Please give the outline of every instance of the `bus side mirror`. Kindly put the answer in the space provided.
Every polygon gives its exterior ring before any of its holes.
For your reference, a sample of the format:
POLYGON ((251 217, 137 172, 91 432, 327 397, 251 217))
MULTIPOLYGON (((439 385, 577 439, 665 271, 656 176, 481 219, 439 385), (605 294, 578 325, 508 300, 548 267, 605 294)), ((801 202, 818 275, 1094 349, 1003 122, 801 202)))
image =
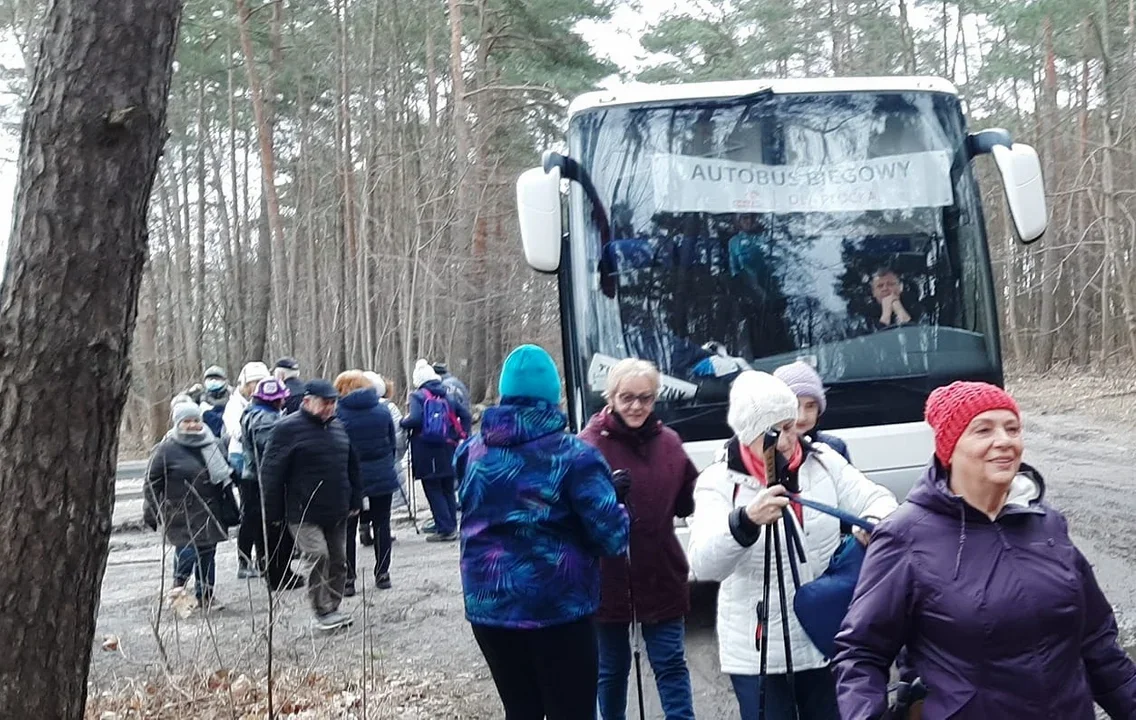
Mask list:
POLYGON ((1015 143, 1008 147, 1002 144, 994 145, 990 150, 1001 175, 1010 215, 1020 240, 1025 244, 1033 243, 1044 234, 1048 224, 1047 205, 1040 161, 1034 148, 1028 145, 1015 143))
POLYGON ((531 267, 540 272, 553 273, 559 269, 562 242, 561 195, 560 191, 561 177, 560 168, 553 166, 546 172, 542 166, 523 172, 517 182, 517 204, 522 244, 526 260, 531 267))

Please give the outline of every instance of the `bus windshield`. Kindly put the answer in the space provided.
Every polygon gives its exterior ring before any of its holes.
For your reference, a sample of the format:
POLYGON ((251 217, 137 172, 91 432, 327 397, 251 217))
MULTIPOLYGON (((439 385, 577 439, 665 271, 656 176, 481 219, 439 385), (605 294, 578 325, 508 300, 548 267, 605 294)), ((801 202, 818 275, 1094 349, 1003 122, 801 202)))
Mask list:
POLYGON ((956 97, 939 93, 853 93, 790 95, 760 94, 739 99, 597 109, 574 116, 570 130, 571 154, 587 169, 610 216, 610 228, 597 227, 582 191, 574 188, 570 218, 573 352, 586 411, 599 408, 607 367, 621 357, 639 357, 654 361, 666 377, 658 413, 690 440, 727 435, 724 408, 730 382, 743 368, 770 370, 799 358, 812 363, 830 388, 829 426, 879 424, 920 419, 925 390, 952 378, 1001 379, 996 317, 979 195, 965 151, 966 128, 956 97), (871 397, 901 398, 872 416, 871 397))

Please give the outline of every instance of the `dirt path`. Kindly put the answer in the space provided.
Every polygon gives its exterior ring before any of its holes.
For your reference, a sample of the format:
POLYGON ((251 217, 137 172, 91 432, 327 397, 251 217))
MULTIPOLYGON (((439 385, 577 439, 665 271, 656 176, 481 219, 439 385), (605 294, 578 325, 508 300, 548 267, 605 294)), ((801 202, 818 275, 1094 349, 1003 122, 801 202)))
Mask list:
MULTIPOLYGON (((277 664, 287 672, 312 672, 349 681, 365 670, 405 681, 419 677, 426 686, 401 695, 383 718, 498 718, 502 714, 489 676, 462 613, 457 544, 428 544, 406 524, 398 528, 392 570, 395 588, 381 592, 368 587, 366 595, 346 600, 345 608, 357 621, 350 631, 329 637, 313 631, 303 590, 282 595, 275 638, 277 664)), ((1061 398, 1066 383, 1033 381, 1028 387, 1015 387, 1026 411, 1027 459, 1045 475, 1048 500, 1067 515, 1075 540, 1095 566, 1102 585, 1116 608, 1127 645, 1136 644, 1136 435, 1122 399, 1111 411, 1061 398)), ((164 672, 153 626, 162 574, 162 544, 155 534, 123 533, 115 535, 105 579, 91 680, 93 694, 124 687, 132 679, 161 677, 164 672), (120 651, 104 651, 100 648, 105 635, 118 636, 120 651)), ((208 619, 196 614, 183 620, 165 611, 159 632, 173 673, 231 668, 254 676, 263 672, 266 649, 264 631, 268 600, 261 584, 236 580, 235 543, 222 545, 218 558, 218 591, 229 607, 208 619)), ((688 654, 695 688, 697 716, 702 720, 737 717, 729 682, 717 671, 713 589, 697 590, 694 611, 688 621, 688 654)), ((650 673, 644 660, 647 718, 662 718, 650 673)), ((360 578, 369 578, 370 549, 359 548, 360 578)))

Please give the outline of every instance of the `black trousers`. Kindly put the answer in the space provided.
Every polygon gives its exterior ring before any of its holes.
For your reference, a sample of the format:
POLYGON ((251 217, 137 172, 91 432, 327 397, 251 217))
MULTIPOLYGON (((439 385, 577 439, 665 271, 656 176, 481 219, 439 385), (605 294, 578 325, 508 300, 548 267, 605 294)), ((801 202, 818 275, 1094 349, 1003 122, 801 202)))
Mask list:
POLYGON ((266 545, 262 518, 261 497, 257 479, 246 480, 242 479, 239 485, 241 504, 241 521, 238 532, 238 556, 241 563, 263 570, 266 564, 266 545))
POLYGON ((598 660, 597 641, 592 619, 588 617, 571 623, 533 630, 506 629, 474 624, 472 628, 476 640, 487 662, 504 707, 507 720, 595 720, 597 707, 598 660))
POLYGON ((393 494, 369 496, 369 510, 366 514, 365 520, 371 523, 374 535, 373 547, 376 561, 374 573, 377 579, 379 575, 389 573, 392 548, 391 531, 391 509, 393 494))
POLYGON ((294 553, 295 544, 294 539, 285 522, 268 525, 267 546, 268 550, 267 575, 267 581, 272 590, 279 590, 284 585, 295 582, 298 578, 290 569, 290 562, 294 553))

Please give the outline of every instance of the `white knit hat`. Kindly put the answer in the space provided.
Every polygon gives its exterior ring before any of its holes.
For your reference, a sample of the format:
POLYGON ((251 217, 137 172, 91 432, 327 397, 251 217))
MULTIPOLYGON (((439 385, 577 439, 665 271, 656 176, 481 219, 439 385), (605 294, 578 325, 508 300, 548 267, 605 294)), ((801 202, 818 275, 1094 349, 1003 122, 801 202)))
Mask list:
POLYGON ((253 361, 246 364, 242 369, 238 377, 238 387, 242 387, 246 384, 251 383, 257 383, 262 380, 272 376, 266 365, 262 362, 257 362, 253 361))
POLYGON ((426 383, 435 380, 440 380, 440 377, 427 360, 420 358, 417 362, 412 374, 412 378, 415 388, 419 388, 426 383))
POLYGON ((740 374, 734 381, 731 388, 727 422, 743 444, 748 446, 775 426, 798 417, 798 399, 792 390, 782 381, 767 373, 755 371, 747 371, 740 374))

